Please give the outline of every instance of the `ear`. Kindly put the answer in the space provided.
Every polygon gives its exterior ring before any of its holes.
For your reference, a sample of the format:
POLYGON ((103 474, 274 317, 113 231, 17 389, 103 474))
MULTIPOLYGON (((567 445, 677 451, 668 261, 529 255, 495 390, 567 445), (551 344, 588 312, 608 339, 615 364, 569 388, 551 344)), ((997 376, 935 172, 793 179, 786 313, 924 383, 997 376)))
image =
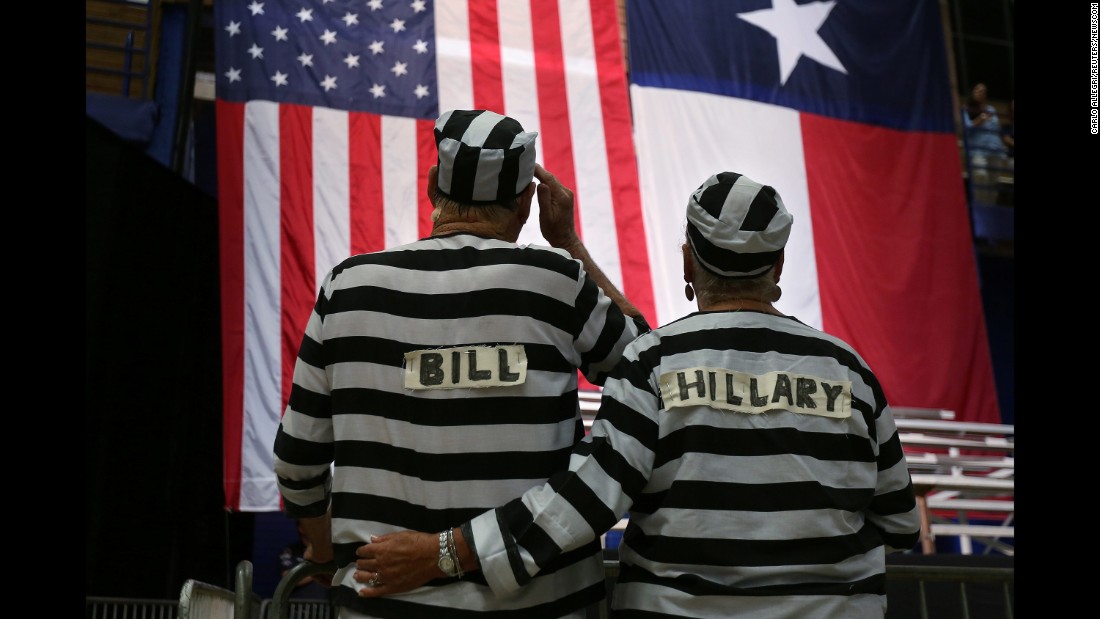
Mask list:
POLYGON ((530 215, 531 202, 528 200, 523 200, 520 204, 516 211, 516 219, 518 224, 517 228, 522 228, 526 223, 530 215))
POLYGON ((690 245, 687 243, 682 244, 683 266, 683 273, 684 281, 689 284, 694 282, 694 260, 690 245))
POLYGON ((435 205, 436 197, 438 173, 438 165, 432 165, 428 171, 428 177, 426 191, 429 202, 434 206, 435 205))
POLYGON ((778 284, 779 283, 783 268, 785 256, 785 249, 780 251, 779 257, 775 265, 774 279, 774 283, 778 284))
POLYGON ((520 196, 519 207, 517 210, 517 216, 519 217, 521 226, 525 224, 530 215, 530 211, 533 200, 536 193, 536 184, 533 180, 520 196))

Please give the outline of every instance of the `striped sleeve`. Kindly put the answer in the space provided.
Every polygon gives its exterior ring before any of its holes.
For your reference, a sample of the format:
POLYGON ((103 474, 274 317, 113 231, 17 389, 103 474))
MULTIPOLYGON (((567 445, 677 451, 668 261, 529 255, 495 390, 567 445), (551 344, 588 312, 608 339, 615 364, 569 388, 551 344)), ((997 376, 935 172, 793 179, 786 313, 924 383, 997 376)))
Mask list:
POLYGON ((574 448, 568 471, 554 476, 543 486, 530 489, 523 496, 472 520, 476 550, 483 575, 492 590, 499 595, 513 593, 525 584, 558 555, 590 543, 614 525, 630 508, 647 483, 655 461, 659 430, 658 420, 659 398, 646 378, 647 370, 628 351, 607 381, 599 413, 591 433, 574 448))
POLYGON ((905 455, 890 408, 886 405, 877 418, 875 424, 879 439, 878 474, 874 497, 867 512, 868 520, 881 531, 882 537, 889 551, 902 551, 910 549, 918 542, 920 534, 920 516, 905 455))
POLYGON ((326 513, 331 493, 331 466, 334 455, 334 441, 331 412, 331 388, 325 368, 322 331, 329 284, 332 278, 331 272, 326 278, 304 332, 295 365, 290 396, 276 435, 274 447, 274 468, 286 515, 295 518, 316 517, 326 513))
POLYGON ((581 358, 580 370, 588 381, 596 385, 603 386, 608 374, 614 367, 627 345, 641 333, 649 329, 643 318, 639 321, 627 317, 615 303, 585 274, 582 278, 580 289, 575 306, 578 313, 583 319, 575 344, 581 358))

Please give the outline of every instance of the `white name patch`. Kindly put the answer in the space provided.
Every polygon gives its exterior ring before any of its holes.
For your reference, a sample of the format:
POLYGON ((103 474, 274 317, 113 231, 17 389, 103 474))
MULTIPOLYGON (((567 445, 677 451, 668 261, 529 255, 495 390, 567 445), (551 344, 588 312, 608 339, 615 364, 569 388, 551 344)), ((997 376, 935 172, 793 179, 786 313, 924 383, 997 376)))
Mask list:
POLYGON ((660 390, 666 409, 699 405, 751 414, 757 414, 779 408, 796 413, 838 418, 851 417, 851 382, 830 380, 786 372, 774 372, 759 376, 717 368, 697 367, 665 373, 660 378, 660 390))
POLYGON ((524 345, 503 345, 499 346, 471 346, 413 351, 405 354, 404 388, 417 390, 434 389, 483 388, 519 385, 525 382, 527 374, 527 361, 524 345))

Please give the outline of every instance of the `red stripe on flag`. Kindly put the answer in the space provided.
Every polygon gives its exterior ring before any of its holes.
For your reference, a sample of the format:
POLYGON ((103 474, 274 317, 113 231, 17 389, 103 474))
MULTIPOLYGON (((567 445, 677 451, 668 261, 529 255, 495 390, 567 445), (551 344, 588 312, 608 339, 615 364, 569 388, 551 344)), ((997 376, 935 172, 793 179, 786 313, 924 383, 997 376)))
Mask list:
POLYGON ((426 193, 428 168, 437 163, 437 153, 434 135, 435 120, 416 120, 417 178, 416 185, 417 191, 416 198, 417 202, 418 224, 419 237, 424 238, 431 235, 433 226, 431 215, 433 208, 426 193))
POLYGON ((497 4, 497 0, 471 0, 468 5, 473 99, 475 108, 505 113, 497 4))
MULTIPOLYGON (((561 37, 560 19, 557 0, 531 0, 531 17, 536 77, 539 106, 540 138, 543 144, 542 155, 545 168, 557 177, 560 182, 567 187, 575 189, 577 185, 572 146, 570 121, 561 37)), ((578 234, 581 235, 581 196, 577 195, 575 199, 575 224, 578 234)))
POLYGON ((349 217, 351 254, 357 254, 379 251, 385 248, 383 209, 384 204, 382 170, 381 119, 378 115, 359 112, 349 112, 349 217))
POLYGON ((280 169, 280 247, 282 374, 282 406, 288 401, 293 377, 293 368, 301 341, 301 336, 317 294, 314 270, 313 181, 313 157, 312 107, 282 104, 279 113, 280 139, 279 153, 280 169))
POLYGON ((965 196, 961 182, 944 184, 943 179, 958 179, 958 148, 954 134, 900 131, 803 114, 801 121, 824 330, 849 342, 868 362, 877 375, 891 405, 950 409, 963 421, 999 423, 999 415, 965 196), (864 281, 877 283, 872 287, 859 285, 864 281))
POLYGON ((614 214, 621 266, 623 293, 654 327, 658 324, 646 242, 646 234, 640 196, 625 66, 623 60, 618 16, 615 3, 594 1, 591 4, 591 17, 605 141, 614 214))
POLYGON ((215 102, 217 140, 219 243, 223 384, 223 472, 226 506, 231 510, 239 510, 243 424, 244 334, 244 199, 243 176, 244 141, 244 104, 226 102, 218 98, 215 102))

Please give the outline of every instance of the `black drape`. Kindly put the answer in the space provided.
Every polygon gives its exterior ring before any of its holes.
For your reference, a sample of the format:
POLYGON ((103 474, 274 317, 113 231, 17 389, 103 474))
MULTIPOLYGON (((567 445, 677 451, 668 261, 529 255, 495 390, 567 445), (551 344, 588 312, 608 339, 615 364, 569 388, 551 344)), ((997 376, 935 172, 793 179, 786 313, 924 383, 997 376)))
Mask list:
MULTIPOLYGON (((86 596, 176 599, 185 580, 195 579, 232 589, 235 562, 251 556, 251 521, 246 515, 225 513, 222 485, 220 328, 217 201, 89 117, 86 132, 86 518, 86 596)), ((65 282, 48 276, 35 281, 64 288, 65 282)), ((58 366, 69 351, 59 350, 58 366)))

